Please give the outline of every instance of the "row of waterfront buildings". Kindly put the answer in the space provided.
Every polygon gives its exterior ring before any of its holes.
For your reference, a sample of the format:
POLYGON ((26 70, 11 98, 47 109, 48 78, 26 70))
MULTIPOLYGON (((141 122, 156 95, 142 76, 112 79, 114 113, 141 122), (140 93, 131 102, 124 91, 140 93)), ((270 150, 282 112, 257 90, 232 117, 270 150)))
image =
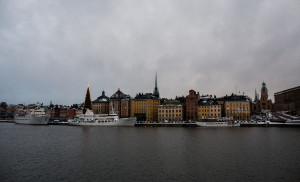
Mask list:
MULTIPOLYGON (((47 112, 49 113, 51 118, 72 118, 83 113, 88 109, 93 110, 94 114, 108 114, 112 112, 118 114, 120 118, 135 117, 140 121, 193 121, 210 118, 226 118, 236 120, 249 120, 252 114, 258 114, 262 112, 273 111, 291 111, 300 116, 300 86, 275 93, 275 103, 273 103, 271 99, 268 98, 268 90, 265 83, 263 81, 260 96, 255 90, 255 95, 254 100, 243 94, 234 94, 218 97, 211 95, 201 95, 197 92, 193 90, 189 91, 188 95, 177 97, 173 99, 160 98, 159 91, 157 85, 157 75, 155 78, 155 87, 153 93, 140 93, 133 97, 127 94, 124 94, 119 88, 114 94, 108 97, 103 90, 101 95, 92 101, 89 88, 88 86, 84 103, 80 105, 76 104, 70 107, 66 106, 54 106, 51 102, 49 107, 46 107, 47 112)), ((13 117, 13 114, 16 109, 15 107, 8 107, 3 103, 1 103, 0 112, 0 118, 6 118, 13 117)), ((35 105, 18 105, 23 109, 29 109, 35 107, 35 105)))
MULTIPOLYGON (((119 89, 110 97, 106 96, 104 90, 99 97, 92 101, 88 85, 84 105, 83 114, 86 108, 92 110, 96 114, 108 114, 112 112, 118 114, 120 118, 135 117, 141 121, 193 121, 210 118, 222 118, 222 117, 235 120, 248 120, 251 118, 251 114, 255 114, 266 111, 274 111, 275 106, 270 98, 268 98, 268 90, 264 81, 262 85, 260 98, 256 91, 254 100, 245 95, 233 94, 220 97, 209 95, 201 95, 197 92, 193 90, 189 91, 188 95, 177 97, 174 99, 170 99, 160 98, 159 91, 157 85, 157 75, 155 78, 155 87, 153 93, 140 93, 133 97, 127 94, 125 94, 119 89)), ((289 106, 294 109, 296 108, 296 103, 295 106, 289 106)), ((275 93, 275 100, 276 98, 279 93, 275 93)))
MULTIPOLYGON (((133 98, 119 90, 114 94, 110 98, 106 96, 103 90, 102 95, 92 102, 87 99, 86 100, 83 108, 89 108, 96 114, 107 114, 113 112, 119 115, 119 117, 137 117, 138 120, 147 121, 193 121, 201 119, 226 117, 228 118, 245 120, 250 119, 251 108, 250 103, 250 99, 244 95, 237 95, 233 94, 229 96, 225 96, 220 98, 210 95, 201 95, 197 92, 190 90, 187 96, 176 97, 175 99, 165 99, 150 93, 139 93, 133 98)), ((88 87, 86 99, 90 96, 88 87)))

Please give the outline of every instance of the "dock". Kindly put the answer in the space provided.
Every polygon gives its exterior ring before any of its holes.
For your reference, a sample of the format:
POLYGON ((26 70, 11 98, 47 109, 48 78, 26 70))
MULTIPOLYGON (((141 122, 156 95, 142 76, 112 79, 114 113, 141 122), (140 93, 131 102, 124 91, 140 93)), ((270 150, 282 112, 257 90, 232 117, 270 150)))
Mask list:
POLYGON ((139 127, 197 127, 196 123, 186 123, 182 122, 176 123, 177 122, 173 123, 159 122, 143 122, 141 123, 134 123, 136 124, 133 126, 139 127))
POLYGON ((15 121, 13 120, 0 120, 0 122, 11 123, 15 123, 15 121))
POLYGON ((240 127, 300 127, 300 124, 284 123, 274 123, 266 124, 268 123, 264 124, 248 123, 242 123, 241 122, 240 127))

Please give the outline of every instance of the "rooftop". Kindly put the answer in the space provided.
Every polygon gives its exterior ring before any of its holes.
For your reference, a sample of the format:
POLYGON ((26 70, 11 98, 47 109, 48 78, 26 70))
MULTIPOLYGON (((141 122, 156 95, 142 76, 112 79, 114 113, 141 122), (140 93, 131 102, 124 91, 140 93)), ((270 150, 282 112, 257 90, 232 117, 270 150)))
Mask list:
POLYGON ((144 93, 146 94, 142 93, 139 93, 139 95, 138 93, 134 99, 136 100, 140 100, 155 99, 160 99, 151 93, 144 93))
POLYGON ((278 92, 274 93, 274 95, 277 95, 289 92, 293 91, 298 90, 300 89, 300 86, 298 86, 293 88, 292 88, 278 92))

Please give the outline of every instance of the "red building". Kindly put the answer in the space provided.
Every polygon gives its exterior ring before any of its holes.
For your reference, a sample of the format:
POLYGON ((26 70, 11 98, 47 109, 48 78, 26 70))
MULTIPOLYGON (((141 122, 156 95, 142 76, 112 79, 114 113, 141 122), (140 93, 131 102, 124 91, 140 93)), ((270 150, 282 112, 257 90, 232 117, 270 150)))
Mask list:
POLYGON ((74 118, 76 114, 76 109, 68 109, 67 112, 67 118, 74 118))
POLYGON ((189 121, 195 121, 197 120, 198 110, 198 102, 200 99, 199 91, 197 94, 194 90, 190 90, 189 93, 190 94, 186 96, 186 120, 189 121))

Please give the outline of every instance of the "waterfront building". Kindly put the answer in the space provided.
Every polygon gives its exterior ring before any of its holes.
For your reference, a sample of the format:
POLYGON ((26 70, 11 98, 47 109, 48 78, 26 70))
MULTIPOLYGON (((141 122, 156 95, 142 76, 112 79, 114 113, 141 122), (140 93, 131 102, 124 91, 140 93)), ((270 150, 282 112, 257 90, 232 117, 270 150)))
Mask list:
POLYGON ((160 105, 158 105, 158 121, 183 121, 183 109, 181 104, 180 101, 176 100, 169 100, 160 105))
POLYGON ((275 110, 278 111, 291 111, 297 113, 299 116, 300 114, 300 86, 296 87, 281 91, 274 94, 275 102, 275 110))
POLYGON ((244 95, 239 95, 233 94, 230 96, 225 95, 227 96, 220 98, 217 99, 222 101, 219 102, 224 104, 224 108, 225 117, 230 118, 234 120, 249 120, 250 118, 250 98, 244 95))
POLYGON ((75 108, 71 108, 67 110, 67 118, 74 118, 76 115, 76 109, 75 108))
POLYGON ((178 97, 180 96, 176 96, 175 100, 177 100, 181 103, 182 107, 182 111, 183 121, 186 121, 186 96, 185 98, 182 94, 182 96, 178 97))
POLYGON ((130 102, 132 98, 128 95, 126 97, 121 100, 121 118, 129 118, 130 116, 131 110, 131 106, 130 102))
POLYGON ((220 102, 215 99, 217 98, 212 98, 212 96, 211 95, 207 95, 205 96, 201 96, 198 105, 198 117, 199 121, 201 119, 213 118, 217 118, 221 117, 221 106, 220 102))
POLYGON ((129 95, 124 94, 119 88, 118 91, 117 91, 110 97, 109 102, 109 110, 110 114, 114 109, 114 112, 116 115, 117 113, 120 118, 122 114, 121 113, 121 100, 128 96, 129 95))
POLYGON ((60 109, 58 105, 54 105, 56 106, 52 108, 50 112, 50 118, 59 118, 60 116, 60 109))
POLYGON ((135 98, 130 101, 131 112, 130 116, 133 117, 137 117, 137 120, 152 121, 158 121, 158 106, 160 103, 160 99, 155 96, 151 93, 145 93, 147 94, 140 93, 138 94, 137 94, 135 98))
POLYGON ((59 114, 60 112, 59 117, 62 118, 67 118, 67 113, 68 109, 67 108, 62 106, 62 107, 59 108, 60 111, 59 114))
POLYGON ((76 109, 74 109, 62 106, 63 105, 57 106, 59 105, 55 105, 55 107, 53 107, 50 111, 50 118, 71 118, 75 117, 76 113, 76 109))
POLYGON ((102 94, 102 95, 97 98, 97 99, 93 101, 92 106, 93 104, 93 110, 94 114, 109 114, 109 96, 108 98, 105 94, 105 92, 103 89, 102 94))
POLYGON ((89 83, 88 85, 87 92, 86 93, 85 100, 83 108, 83 113, 84 115, 87 109, 92 110, 92 105, 90 92, 89 87, 89 83))
POLYGON ((200 99, 199 92, 197 94, 194 90, 190 90, 188 96, 186 96, 186 120, 189 121, 195 121, 199 118, 197 118, 198 114, 198 103, 200 99))
POLYGON ((273 106, 272 101, 271 99, 268 99, 268 90, 264 81, 262 84, 261 92, 261 96, 260 100, 259 97, 255 89, 255 98, 253 102, 251 107, 252 109, 252 113, 257 113, 263 111, 269 111, 273 110, 273 106))

